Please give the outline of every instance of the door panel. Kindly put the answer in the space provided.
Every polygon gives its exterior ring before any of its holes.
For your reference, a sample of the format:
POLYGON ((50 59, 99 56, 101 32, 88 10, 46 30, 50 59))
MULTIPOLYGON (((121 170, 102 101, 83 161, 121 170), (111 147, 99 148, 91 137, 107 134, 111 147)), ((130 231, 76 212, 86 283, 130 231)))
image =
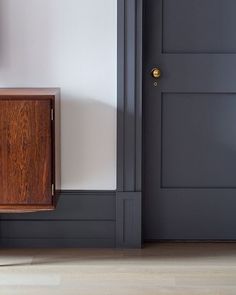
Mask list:
POLYGON ((236 223, 236 216, 234 212, 236 207, 236 44, 236 20, 233 12, 236 8, 236 2, 232 0, 221 1, 205 0, 145 0, 144 29, 144 76, 143 80, 144 138, 144 172, 143 176, 144 196, 144 239, 236 239, 236 231, 233 227, 236 223), (161 68, 162 74, 161 79, 155 80, 150 73, 154 66, 161 68))
POLYGON ((0 100, 0 192, 1 197, 0 205, 51 205, 52 201, 51 189, 52 177, 51 173, 52 169, 51 128, 51 120, 50 116, 51 108, 51 100, 21 100, 7 99, 5 100, 0 100))
POLYGON ((236 20, 235 16, 236 4, 235 0, 190 0, 163 0, 163 52, 168 53, 236 53, 236 36, 233 29, 231 28, 236 27, 236 20))
POLYGON ((235 163, 236 157, 236 94, 184 93, 163 93, 162 100, 162 147, 161 162, 162 160, 161 188, 222 188, 236 187, 235 163))

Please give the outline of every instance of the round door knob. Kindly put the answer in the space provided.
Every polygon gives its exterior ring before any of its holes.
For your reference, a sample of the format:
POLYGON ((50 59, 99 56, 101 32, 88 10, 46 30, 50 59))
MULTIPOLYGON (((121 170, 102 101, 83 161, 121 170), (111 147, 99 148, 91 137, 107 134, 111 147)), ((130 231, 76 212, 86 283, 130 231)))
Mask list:
POLYGON ((159 68, 154 68, 153 70, 152 68, 151 74, 153 78, 157 79, 161 77, 161 72, 159 68))

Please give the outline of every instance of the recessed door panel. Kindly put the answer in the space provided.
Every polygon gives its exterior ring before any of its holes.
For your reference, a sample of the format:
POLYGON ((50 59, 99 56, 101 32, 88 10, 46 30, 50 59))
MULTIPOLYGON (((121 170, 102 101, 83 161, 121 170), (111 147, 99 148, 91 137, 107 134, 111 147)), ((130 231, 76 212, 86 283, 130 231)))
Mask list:
POLYGON ((236 188, 236 178, 235 174, 236 156, 236 94, 206 93, 162 93, 162 155, 161 188, 236 188))
POLYGON ((182 0, 162 0, 163 4, 163 52, 166 53, 236 53, 236 37, 234 28, 236 27, 236 20, 235 16, 236 4, 234 0, 182 0))

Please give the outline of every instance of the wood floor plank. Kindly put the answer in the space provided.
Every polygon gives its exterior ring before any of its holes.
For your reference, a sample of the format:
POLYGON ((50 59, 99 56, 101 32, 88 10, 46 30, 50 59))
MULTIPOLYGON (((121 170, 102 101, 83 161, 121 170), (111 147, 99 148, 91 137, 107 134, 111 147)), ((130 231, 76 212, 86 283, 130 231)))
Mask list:
POLYGON ((144 249, 140 250, 87 249, 5 249, 0 249, 0 295, 26 295, 31 294, 58 295, 72 295, 77 294, 90 295, 236 295, 236 243, 212 243, 205 244, 167 243, 165 244, 153 244, 145 245, 144 249))

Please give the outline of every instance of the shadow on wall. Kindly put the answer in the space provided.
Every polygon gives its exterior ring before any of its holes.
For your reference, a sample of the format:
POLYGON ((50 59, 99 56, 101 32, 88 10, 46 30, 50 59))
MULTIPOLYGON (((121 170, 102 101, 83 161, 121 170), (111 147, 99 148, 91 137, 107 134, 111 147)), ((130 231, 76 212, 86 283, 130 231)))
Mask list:
POLYGON ((65 189, 77 188, 78 184, 81 189, 104 189, 108 183, 112 184, 115 190, 116 168, 116 149, 115 145, 116 139, 116 133, 114 133, 116 126, 116 109, 112 106, 90 98, 79 98, 75 96, 66 94, 62 92, 62 179, 62 187, 65 189), (110 126, 107 122, 111 122, 110 126))

